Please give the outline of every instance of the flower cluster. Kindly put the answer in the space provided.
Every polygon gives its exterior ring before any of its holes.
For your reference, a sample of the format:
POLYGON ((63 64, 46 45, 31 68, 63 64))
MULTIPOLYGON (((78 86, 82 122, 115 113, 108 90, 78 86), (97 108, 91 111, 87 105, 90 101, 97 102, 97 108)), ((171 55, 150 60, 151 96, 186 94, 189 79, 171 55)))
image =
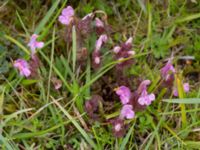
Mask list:
POLYGON ((30 68, 30 67, 27 61, 23 59, 18 59, 14 61, 14 67, 18 69, 20 73, 21 76, 25 76, 26 77, 30 76, 31 73, 30 68))
MULTIPOLYGON (((76 26, 77 44, 77 59, 83 59, 82 54, 89 56, 91 55, 93 68, 96 69, 102 64, 101 51, 109 40, 109 36, 108 32, 110 29, 107 24, 105 20, 95 17, 95 12, 90 13, 85 16, 81 19, 77 18, 74 9, 70 6, 68 6, 62 10, 61 14, 58 19, 59 22, 67 27, 68 32, 69 42, 71 42, 72 36, 72 26, 76 26), (96 33, 97 39, 93 47, 93 50, 90 54, 87 49, 83 46, 86 38, 91 33, 96 33), (82 53, 78 53, 78 49, 82 49, 82 53)), ((155 94, 148 91, 148 87, 152 82, 149 80, 140 81, 139 87, 133 91, 135 92, 130 91, 131 84, 126 83, 127 77, 123 74, 117 74, 119 81, 114 80, 115 84, 109 90, 115 96, 114 100, 118 96, 121 102, 122 107, 121 108, 119 117, 118 117, 111 121, 113 126, 113 130, 114 134, 118 137, 123 136, 125 132, 125 119, 134 119, 136 112, 142 110, 151 105, 155 98, 155 94), (122 85, 114 89, 115 93, 113 92, 113 88, 119 85, 122 85)), ((38 40, 38 34, 33 34, 30 39, 28 46, 30 49, 31 56, 31 60, 27 61, 23 59, 19 59, 15 60, 13 66, 19 70, 19 74, 22 76, 28 77, 36 73, 35 69, 39 68, 39 59, 36 54, 36 49, 44 48, 44 43, 38 40)), ((124 68, 130 67, 134 63, 132 57, 135 53, 132 48, 132 44, 133 38, 129 37, 125 42, 115 46, 112 49, 112 54, 114 55, 114 59, 118 61, 118 63, 116 66, 116 70, 121 73, 124 68)), ((99 110, 104 106, 103 96, 94 93, 90 100, 86 101, 85 105, 85 109, 89 117, 93 118, 95 120, 99 119, 102 110, 99 110)), ((172 59, 169 59, 165 66, 161 70, 162 81, 167 85, 173 86, 173 95, 177 97, 179 93, 177 89, 174 85, 174 78, 176 71, 172 63, 172 59)), ((54 76, 51 80, 53 84, 55 89, 58 90, 62 87, 62 82, 54 76)), ((189 83, 183 83, 183 89, 186 93, 190 90, 189 83)))
POLYGON ((19 59, 15 60, 13 66, 17 69, 19 70, 21 76, 29 77, 32 74, 34 74, 34 71, 37 67, 38 61, 37 57, 35 53, 37 48, 41 48, 45 45, 44 44, 43 42, 38 42, 37 40, 38 36, 37 34, 33 34, 30 39, 30 43, 29 41, 28 46, 30 47, 31 53, 31 59, 32 59, 30 64, 25 60, 23 59, 19 59))
MULTIPOLYGON (((115 55, 115 59, 119 60, 119 61, 124 59, 127 58, 128 58, 135 54, 135 51, 132 50, 132 42, 133 38, 131 37, 124 43, 123 43, 119 46, 115 46, 113 49, 113 51, 115 55)), ((121 62, 119 62, 117 66, 118 69, 123 69, 121 68, 127 67, 133 64, 133 60, 131 59, 121 62)))
POLYGON ((95 66, 98 66, 99 65, 101 60, 100 61, 100 57, 101 53, 100 55, 100 50, 104 43, 106 43, 108 40, 108 38, 106 34, 104 34, 100 35, 100 36, 96 42, 95 47, 95 49, 92 55, 93 57, 93 61, 95 66))
MULTIPOLYGON (((172 59, 169 59, 165 66, 162 68, 161 69, 161 75, 164 81, 165 85, 169 85, 172 86, 174 81, 174 75, 176 71, 175 70, 174 66, 172 64, 172 59)), ((183 83, 183 89, 185 93, 188 93, 190 88, 189 85, 189 83, 183 83)), ((178 97, 178 91, 176 87, 174 85, 173 90, 173 95, 176 97, 178 97)))
MULTIPOLYGON (((72 25, 77 26, 78 33, 77 31, 78 37, 84 37, 88 35, 89 33, 93 33, 95 30, 98 37, 99 36, 96 42, 94 50, 92 54, 93 66, 93 68, 97 68, 100 66, 101 62, 101 53, 100 51, 103 45, 108 41, 108 37, 107 32, 108 31, 107 26, 103 21, 96 17, 94 20, 95 13, 90 13, 85 16, 81 19, 76 18, 74 11, 74 10, 71 6, 67 6, 62 12, 58 20, 63 24, 68 26, 72 25), (94 29, 93 27, 93 21, 95 25, 94 29)), ((69 28, 69 42, 71 39, 71 28, 69 28)), ((81 42, 84 40, 77 40, 78 45, 83 45, 81 42)), ((79 49, 83 49, 83 46, 82 48, 79 49)))
POLYGON ((147 86, 151 83, 150 80, 146 80, 142 81, 138 88, 136 92, 139 96, 136 97, 138 98, 135 98, 135 93, 132 93, 130 89, 129 88, 125 86, 121 86, 116 89, 116 94, 118 95, 123 106, 122 107, 119 118, 115 119, 115 121, 112 121, 114 134, 118 136, 123 136, 122 131, 123 129, 124 131, 124 119, 133 119, 135 116, 135 110, 137 105, 141 105, 139 107, 143 106, 142 107, 150 105, 155 99, 155 95, 153 93, 149 94, 148 94, 147 90, 147 86), (122 128, 117 128, 120 126, 122 128), (136 103, 135 104, 135 99, 136 99, 136 103), (120 129, 121 130, 116 130, 116 129, 120 129))

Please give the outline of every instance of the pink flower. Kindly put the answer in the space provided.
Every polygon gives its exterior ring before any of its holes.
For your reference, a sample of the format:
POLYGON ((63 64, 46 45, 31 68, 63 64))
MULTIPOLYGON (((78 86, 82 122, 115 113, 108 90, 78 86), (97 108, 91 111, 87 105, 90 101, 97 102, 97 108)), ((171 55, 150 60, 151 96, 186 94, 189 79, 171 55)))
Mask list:
POLYGON ((63 9, 61 15, 60 15, 58 20, 63 24, 65 25, 69 25, 73 19, 74 14, 74 10, 71 6, 67 6, 67 8, 63 9))
POLYGON ((82 18, 82 20, 86 20, 88 17, 91 18, 93 17, 93 13, 90 13, 88 14, 82 18))
POLYGON ((27 61, 23 59, 16 59, 18 60, 14 61, 14 65, 13 66, 19 70, 21 76, 25 76, 26 77, 30 76, 31 73, 30 68, 30 67, 27 61))
POLYGON ((137 90, 139 92, 137 93, 142 93, 142 92, 147 90, 147 86, 150 85, 151 81, 149 80, 145 80, 141 82, 137 90))
POLYGON ((30 47, 32 54, 36 54, 35 53, 36 48, 41 48, 45 45, 44 44, 43 42, 39 42, 37 41, 38 35, 37 34, 33 34, 31 37, 30 42, 28 44, 29 48, 30 47))
POLYGON ((142 81, 137 90, 137 91, 140 95, 140 97, 138 99, 138 103, 141 105, 145 105, 147 106, 151 104, 151 102, 155 100, 155 95, 153 93, 149 94, 148 94, 147 90, 147 86, 150 85, 151 81, 149 80, 145 80, 143 81, 142 81))
MULTIPOLYGON (((183 85, 183 89, 185 93, 188 93, 190 89, 189 83, 184 83, 183 85)), ((174 96, 178 97, 178 92, 177 88, 174 88, 173 93, 174 96)))
POLYGON ((124 43, 127 45, 132 45, 132 42, 133 38, 131 37, 124 43))
POLYGON ((123 105, 122 109, 121 110, 120 118, 123 118, 130 119, 134 118, 135 114, 135 112, 133 110, 133 106, 131 105, 123 105))
POLYGON ((153 93, 149 94, 148 93, 146 90, 142 92, 140 98, 139 96, 138 103, 141 105, 146 105, 147 106, 151 104, 151 102, 155 100, 155 95, 153 93))
POLYGON ((100 51, 93 51, 92 56, 93 62, 93 66, 95 69, 99 67, 101 63, 100 55, 101 55, 100 51))
POLYGON ((131 92, 129 88, 125 86, 121 86, 116 89, 116 94, 120 96, 121 103, 123 104, 127 104, 129 101, 131 97, 131 92))
POLYGON ((175 69, 172 64, 171 62, 171 58, 167 63, 161 70, 161 74, 162 76, 165 80, 165 81, 169 80, 172 73, 175 73, 175 69))
POLYGON ((107 42, 108 38, 106 34, 102 34, 104 35, 101 35, 97 41, 96 40, 95 51, 99 51, 101 49, 102 45, 102 44, 107 42))
POLYGON ((112 124, 112 130, 113 134, 117 137, 123 137, 125 133, 126 129, 125 127, 124 120, 119 118, 115 118, 117 119, 114 119, 110 121, 112 124))
MULTIPOLYGON (((135 51, 132 50, 132 42, 133 38, 131 36, 127 41, 123 43, 119 46, 115 46, 113 50, 113 51, 115 54, 115 58, 116 60, 120 60, 126 58, 128 58, 134 55, 135 55, 135 51)), ((121 70, 126 67, 130 67, 133 63, 133 60, 132 59, 128 59, 130 60, 123 61, 117 64, 119 65, 116 65, 117 69, 121 70)))
POLYGON ((113 48, 113 52, 117 54, 118 53, 120 52, 121 48, 120 46, 116 46, 113 48))
POLYGON ((100 60, 101 62, 100 57, 99 58, 98 56, 94 58, 95 65, 96 64, 100 64, 100 60))
POLYGON ((104 24, 99 18, 95 18, 95 23, 96 27, 104 27, 104 24))

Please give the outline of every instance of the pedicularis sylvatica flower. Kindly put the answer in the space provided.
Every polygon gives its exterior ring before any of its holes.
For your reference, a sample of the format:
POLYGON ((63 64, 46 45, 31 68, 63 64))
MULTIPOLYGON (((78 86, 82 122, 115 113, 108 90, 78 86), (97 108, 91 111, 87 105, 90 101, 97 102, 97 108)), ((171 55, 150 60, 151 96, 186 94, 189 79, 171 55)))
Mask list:
POLYGON ((31 54, 35 54, 36 51, 34 51, 38 48, 42 48, 44 45, 44 43, 42 42, 37 41, 38 35, 37 34, 33 34, 30 39, 30 43, 29 41, 28 46, 29 46, 31 50, 31 54))
MULTIPOLYGON (((174 75, 176 72, 176 71, 172 63, 172 59, 171 57, 163 68, 161 68, 161 75, 164 81, 165 85, 168 85, 173 86, 173 88, 172 86, 173 91, 172 91, 174 96, 177 97, 178 97, 178 91, 175 83, 174 87, 173 84, 174 80, 174 75)), ((183 91, 186 93, 188 93, 190 89, 189 83, 183 83, 183 91)))
MULTIPOLYGON (((62 27, 67 27, 67 34, 64 34, 71 46, 72 41, 72 25, 76 31, 77 57, 77 64, 84 65, 79 68, 83 73, 88 61, 85 61, 91 56, 92 64, 91 70, 94 71, 100 67, 103 63, 101 57, 102 57, 103 49, 109 49, 111 53, 105 56, 112 55, 113 60, 117 61, 116 67, 113 68, 114 74, 108 75, 107 74, 102 76, 102 80, 106 82, 105 84, 100 84, 96 87, 99 88, 100 87, 99 93, 93 94, 90 99, 85 102, 85 110, 90 118, 94 120, 105 120, 105 113, 110 112, 116 107, 110 108, 104 107, 111 98, 113 100, 112 105, 117 100, 121 102, 120 112, 119 116, 109 122, 113 125, 113 132, 115 136, 119 137, 124 135, 126 126, 126 119, 132 119, 136 116, 136 112, 143 110, 147 107, 152 104, 156 97, 154 93, 148 92, 148 87, 151 83, 150 79, 141 81, 136 79, 137 83, 136 87, 138 87, 132 92, 130 88, 133 80, 125 74, 125 68, 129 68, 133 65, 135 61, 132 57, 135 55, 135 51, 133 49, 133 37, 126 38, 126 41, 116 45, 108 46, 112 41, 109 33, 110 29, 109 25, 107 23, 106 17, 100 19, 99 14, 96 14, 98 11, 87 14, 82 19, 77 17, 74 10, 71 6, 68 6, 62 10, 61 14, 58 19, 59 22, 65 26, 62 27), (93 34, 95 35, 97 40, 88 45, 88 41, 93 34), (86 47, 91 44, 91 47, 86 47), (89 49, 93 50, 92 53, 89 49), (81 67, 85 68, 81 70, 81 67), (131 80, 129 83, 129 79, 131 80)), ((26 77, 33 76, 33 74, 37 74, 37 69, 39 66, 39 59, 36 54, 36 49, 42 48, 44 46, 44 42, 38 40, 38 34, 33 34, 30 39, 28 45, 31 51, 31 60, 27 61, 23 59, 18 59, 14 62, 13 66, 19 70, 20 75, 26 77)), ((172 59, 171 57, 161 70, 162 83, 173 89, 173 95, 178 97, 178 92, 177 87, 173 86, 174 80, 174 75, 176 71, 172 63, 172 59)), ((53 76, 52 81, 55 89, 58 90, 62 87, 62 81, 53 76)), ((183 89, 186 93, 189 92, 189 83, 183 83, 183 89)), ((91 89, 93 89, 93 85, 91 85, 91 89)))
MULTIPOLYGON (((183 89, 185 93, 188 93, 190 89, 189 83, 184 83, 183 85, 183 89)), ((173 95, 176 97, 180 96, 178 95, 178 91, 176 87, 174 87, 173 90, 173 95)))
POLYGON ((62 14, 59 16, 59 20, 62 24, 67 25, 68 25, 72 22, 74 14, 74 10, 71 6, 67 6, 66 8, 62 10, 62 14))
POLYGON ((131 92, 129 88, 125 86, 121 86, 116 89, 116 93, 120 98, 122 104, 127 104, 130 100, 131 96, 131 92))
POLYGON ((120 113, 120 118, 121 118, 124 119, 122 118, 130 119, 134 118, 135 114, 135 112, 133 110, 133 106, 131 105, 125 104, 127 105, 123 105, 123 106, 120 113))
POLYGON ((13 66, 19 70, 21 76, 29 77, 32 73, 35 74, 36 74, 36 73, 35 69, 39 67, 39 60, 37 56, 36 55, 36 50, 37 48, 41 48, 45 45, 43 44, 45 43, 37 41, 38 36, 37 34, 33 34, 31 37, 29 42, 28 45, 30 47, 31 53, 31 66, 32 64, 31 68, 30 65, 26 60, 22 59, 18 59, 15 61, 14 62, 13 66))
POLYGON ((14 64, 14 67, 18 69, 20 73, 21 76, 29 77, 31 74, 30 67, 27 61, 23 59, 17 59, 16 61, 15 59, 13 66, 14 64))
MULTIPOLYGON (((119 46, 115 46, 113 49, 113 50, 115 57, 116 60, 122 60, 129 57, 133 56, 135 53, 136 52, 132 50, 132 42, 133 38, 131 37, 124 43, 123 43, 119 46)), ((121 62, 121 61, 116 65, 117 69, 121 69, 131 66, 133 64, 133 60, 131 59, 124 61, 121 62)))
MULTIPOLYGON (((134 118, 135 114, 134 110, 133 109, 134 106, 130 105, 135 103, 131 101, 134 101, 133 95, 128 87, 124 86, 119 86, 115 91, 116 93, 119 97, 123 106, 122 107, 120 117, 122 119, 127 118, 125 119, 130 119, 134 118)), ((137 98, 137 103, 142 106, 144 105, 147 106, 151 104, 155 99, 155 95, 153 93, 149 94, 148 94, 147 90, 147 86, 151 83, 150 80, 144 80, 139 86, 137 90, 138 95, 139 93, 139 98, 137 98)))
POLYGON ((161 74, 164 80, 166 81, 170 80, 171 76, 172 78, 173 73, 175 73, 175 69, 173 65, 172 66, 172 61, 173 60, 169 59, 165 66, 162 68, 161 69, 161 74))
POLYGON ((148 94, 147 90, 147 86, 152 82, 149 80, 144 80, 140 85, 138 91, 140 91, 138 92, 142 94, 140 96, 138 100, 138 101, 140 105, 146 105, 147 106, 151 104, 153 100, 154 102, 155 98, 155 95, 153 93, 149 94, 148 94))

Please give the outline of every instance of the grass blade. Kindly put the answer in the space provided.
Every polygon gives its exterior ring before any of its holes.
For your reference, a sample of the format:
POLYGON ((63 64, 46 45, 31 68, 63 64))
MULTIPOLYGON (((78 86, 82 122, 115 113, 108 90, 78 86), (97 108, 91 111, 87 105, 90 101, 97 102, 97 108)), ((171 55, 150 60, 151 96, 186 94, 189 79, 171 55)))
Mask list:
POLYGON ((126 146, 133 131, 134 127, 134 125, 132 125, 132 126, 128 132, 126 136, 123 140, 119 149, 120 150, 125 150, 126 148, 126 146))
POLYGON ((36 28, 35 31, 36 34, 39 34, 42 30, 43 28, 44 30, 44 27, 49 20, 50 18, 51 17, 58 6, 58 5, 60 2, 60 0, 55 1, 54 3, 48 12, 47 12, 45 17, 44 17, 36 28))
POLYGON ((195 14, 189 15, 188 16, 178 19, 174 22, 178 23, 182 23, 188 21, 192 21, 192 20, 200 18, 200 13, 195 14))
POLYGON ((14 43, 20 48, 27 54, 30 55, 30 51, 19 42, 13 38, 7 35, 4 35, 5 38, 10 41, 14 43))
POLYGON ((75 119, 74 121, 74 118, 61 106, 58 102, 53 99, 54 102, 60 109, 67 117, 73 124, 77 129, 83 136, 88 143, 95 149, 97 148, 96 144, 94 142, 85 131, 83 128, 82 130, 82 128, 78 123, 75 119))
MULTIPOLYGON (((183 88, 182 80, 180 75, 178 74, 175 75, 175 76, 178 92, 179 98, 184 98, 185 96, 185 94, 183 88)), ((187 125, 186 113, 185 108, 185 104, 180 104, 181 112, 182 123, 182 127, 184 127, 184 129, 187 125)))
POLYGON ((72 56, 73 70, 74 74, 75 72, 76 58, 77 51, 76 42, 76 31, 75 26, 73 26, 72 31, 72 56))
POLYGON ((175 99, 165 99, 162 101, 170 103, 185 104, 200 104, 200 98, 182 98, 178 99, 179 98, 175 99))

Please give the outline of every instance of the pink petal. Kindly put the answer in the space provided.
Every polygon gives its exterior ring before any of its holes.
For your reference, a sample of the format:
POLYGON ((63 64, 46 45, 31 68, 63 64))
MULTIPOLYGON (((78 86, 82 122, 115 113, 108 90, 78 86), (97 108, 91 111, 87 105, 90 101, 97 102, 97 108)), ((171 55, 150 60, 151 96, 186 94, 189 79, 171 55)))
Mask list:
POLYGON ((66 6, 68 7, 62 10, 62 15, 65 16, 69 16, 70 17, 74 15, 74 9, 70 6, 66 6))
POLYGON ((95 57, 94 61, 96 64, 100 64, 100 57, 95 57))
POLYGON ((138 100, 138 102, 140 105, 144 105, 145 103, 145 98, 144 97, 140 97, 138 100))
POLYGON ((93 15, 93 13, 90 13, 88 14, 81 19, 84 20, 88 18, 88 17, 92 17, 93 15))
POLYGON ((104 27, 104 23, 98 18, 95 18, 96 27, 104 27))
POLYGON ((120 52, 121 48, 120 46, 116 46, 113 48, 113 52, 117 54, 118 53, 120 52))
POLYGON ((100 37, 102 40, 102 42, 106 43, 108 39, 107 35, 105 34, 101 35, 100 37))
POLYGON ((175 69, 171 62, 173 60, 169 59, 165 66, 162 68, 161 69, 161 73, 162 77, 166 80, 168 80, 170 76, 170 73, 175 73, 175 69))
POLYGON ((155 98, 155 95, 152 93, 148 95, 148 93, 145 89, 145 92, 144 90, 138 100, 138 103, 141 105, 146 105, 147 106, 151 104, 153 100, 154 102, 155 98))
POLYGON ((39 42, 37 41, 38 35, 37 34, 33 34, 30 39, 30 43, 29 41, 28 45, 30 48, 32 52, 33 55, 35 53, 35 49, 37 48, 41 48, 45 45, 44 44, 43 42, 39 42))
POLYGON ((129 45, 127 44, 132 44, 132 42, 133 38, 131 36, 125 43, 125 44, 129 45))
POLYGON ((149 80, 145 80, 141 82, 137 90, 139 94, 140 93, 141 93, 146 90, 148 85, 150 85, 151 81, 149 80))
POLYGON ((14 63, 14 67, 18 69, 20 73, 21 76, 26 76, 26 77, 30 76, 31 73, 29 65, 27 61, 22 59, 17 59, 14 63))
POLYGON ((118 123, 114 126, 114 130, 117 132, 118 132, 122 129, 122 125, 119 123, 118 123))
POLYGON ((133 110, 131 109, 133 109, 132 105, 124 105, 122 108, 120 115, 121 118, 131 119, 134 118, 135 114, 133 110))
POLYGON ((131 55, 135 55, 135 51, 130 50, 129 52, 128 50, 128 54, 131 55))
POLYGON ((102 44, 107 42, 108 38, 107 35, 103 34, 103 36, 102 34, 96 42, 95 49, 97 51, 99 51, 101 48, 102 44))
POLYGON ((177 97, 178 97, 178 91, 175 87, 173 90, 173 95, 177 97))
POLYGON ((184 90, 187 94, 188 93, 190 89, 189 83, 185 83, 183 84, 184 90))
MULTIPOLYGON (((185 93, 188 93, 190 89, 189 83, 184 83, 183 85, 183 89, 185 93)), ((177 97, 178 97, 179 93, 178 95, 178 89, 175 87, 173 90, 173 95, 177 97)))
POLYGON ((149 93, 149 97, 150 101, 154 101, 155 100, 155 96, 152 92, 150 95, 149 93))
POLYGON ((95 50, 98 51, 101 49, 102 44, 102 40, 100 38, 96 41, 95 50))
POLYGON ((127 104, 129 101, 131 97, 131 92, 129 88, 125 86, 120 86, 118 89, 117 87, 116 94, 120 96, 121 103, 123 104, 127 104))
POLYGON ((36 47, 38 48, 42 48, 44 45, 44 43, 42 42, 36 42, 36 47))
POLYGON ((70 18, 62 16, 59 16, 59 20, 62 24, 67 25, 71 24, 70 23, 70 18))
POLYGON ((24 68, 21 72, 20 70, 20 74, 26 76, 27 77, 31 75, 31 71, 27 68, 24 68))

